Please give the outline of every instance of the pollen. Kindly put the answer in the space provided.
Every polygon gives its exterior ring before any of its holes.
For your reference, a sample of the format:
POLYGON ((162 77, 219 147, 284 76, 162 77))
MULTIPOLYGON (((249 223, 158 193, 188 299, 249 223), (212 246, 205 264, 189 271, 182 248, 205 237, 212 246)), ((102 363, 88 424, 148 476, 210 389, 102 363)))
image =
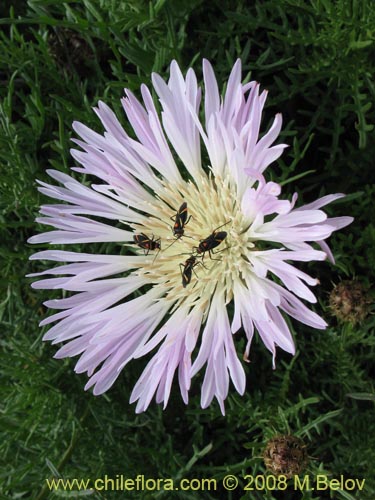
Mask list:
MULTIPOLYGON (((176 185, 164 184, 164 191, 158 194, 151 211, 159 216, 145 217, 141 223, 131 225, 136 234, 142 233, 161 241, 161 252, 149 252, 144 258, 144 264, 134 273, 143 277, 152 284, 165 288, 165 298, 175 304, 177 298, 177 307, 184 303, 193 304, 199 302, 203 303, 206 297, 208 306, 210 297, 216 288, 221 288, 230 301, 232 294, 232 284, 241 272, 248 272, 249 262, 244 257, 254 245, 244 233, 247 223, 241 211, 240 203, 235 185, 228 175, 224 178, 210 174, 176 185), (183 203, 187 203, 187 216, 181 237, 176 237, 173 233, 177 212, 183 203), (183 275, 189 259, 193 254, 197 259, 192 270, 190 283, 183 285, 183 275), (216 234, 215 247, 210 251, 211 241, 206 239, 216 234)), ((140 255, 145 253, 141 248, 136 252, 140 255)))

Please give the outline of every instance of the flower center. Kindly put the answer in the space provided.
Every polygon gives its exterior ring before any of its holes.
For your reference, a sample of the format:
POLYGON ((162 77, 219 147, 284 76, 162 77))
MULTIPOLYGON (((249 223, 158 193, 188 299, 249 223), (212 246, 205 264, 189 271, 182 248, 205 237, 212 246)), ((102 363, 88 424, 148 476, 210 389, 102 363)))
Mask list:
POLYGON ((148 252, 140 249, 139 254, 146 253, 143 265, 134 273, 145 278, 152 284, 166 289, 164 300, 169 300, 178 306, 182 303, 192 305, 198 301, 202 307, 208 306, 216 287, 223 289, 228 303, 232 298, 233 281, 242 275, 249 273, 249 261, 244 257, 254 245, 243 232, 250 224, 244 219, 234 183, 228 175, 224 178, 204 175, 195 179, 195 183, 189 181, 176 186, 165 183, 163 191, 158 193, 153 209, 159 216, 145 217, 142 224, 132 226, 136 234, 143 233, 156 241, 160 239, 161 248, 148 252), (187 204, 187 215, 182 237, 176 237, 172 231, 177 212, 183 203, 187 204), (202 245, 203 239, 208 244, 202 245))

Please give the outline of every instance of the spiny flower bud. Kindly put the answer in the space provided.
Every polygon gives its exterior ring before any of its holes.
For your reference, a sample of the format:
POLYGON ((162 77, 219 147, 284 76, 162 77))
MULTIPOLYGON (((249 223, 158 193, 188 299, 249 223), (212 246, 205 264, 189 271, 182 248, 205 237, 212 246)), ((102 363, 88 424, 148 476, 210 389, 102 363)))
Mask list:
POLYGON ((371 301, 364 286, 357 280, 346 280, 342 281, 334 287, 330 294, 329 303, 330 308, 334 316, 340 321, 354 324, 362 322, 369 313, 369 305, 371 301))
POLYGON ((48 41, 49 52, 56 62, 58 66, 63 68, 69 72, 67 73, 72 73, 73 67, 77 70, 82 71, 87 68, 88 64, 93 60, 93 53, 88 43, 79 33, 71 29, 62 27, 63 28, 56 28, 55 31, 49 34, 48 41))
POLYGON ((284 475, 288 478, 290 478, 301 473, 306 468, 308 461, 306 446, 301 439, 291 435, 279 435, 269 440, 263 453, 263 457, 267 470, 276 476, 284 475))

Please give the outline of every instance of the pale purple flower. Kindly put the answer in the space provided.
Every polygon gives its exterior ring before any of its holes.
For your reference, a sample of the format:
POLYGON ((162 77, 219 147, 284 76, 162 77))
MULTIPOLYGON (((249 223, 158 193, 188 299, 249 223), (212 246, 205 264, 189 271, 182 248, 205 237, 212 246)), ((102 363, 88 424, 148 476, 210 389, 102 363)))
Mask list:
POLYGON ((316 298, 307 285, 315 286, 318 280, 299 270, 293 263, 333 258, 324 240, 353 220, 349 217, 330 218, 320 209, 343 194, 328 195, 311 204, 296 208, 297 194, 290 200, 280 199, 281 187, 276 182, 266 182, 263 172, 283 151, 285 144, 272 145, 279 135, 282 123, 281 114, 276 116, 270 129, 259 139, 262 110, 266 99, 266 91, 259 93, 259 83, 241 83, 241 63, 237 61, 230 75, 225 96, 221 99, 212 66, 204 60, 204 123, 200 120, 201 92, 192 68, 184 78, 176 62, 172 62, 168 84, 158 75, 153 74, 153 86, 161 104, 161 120, 147 86, 141 86, 142 104, 128 89, 122 103, 135 138, 127 134, 112 111, 101 101, 95 111, 106 130, 103 136, 76 122, 72 126, 82 140, 74 140, 80 148, 71 154, 81 166, 72 170, 95 177, 95 184, 87 186, 54 169, 48 173, 61 187, 40 182, 41 193, 58 200, 58 204, 42 206, 39 222, 52 226, 54 230, 32 237, 29 242, 58 244, 116 242, 119 250, 113 255, 86 253, 57 250, 40 251, 30 258, 65 263, 35 275, 53 275, 35 282, 33 288, 65 290, 64 298, 46 301, 46 306, 59 311, 41 322, 42 326, 55 322, 43 338, 62 345, 54 357, 60 358, 79 356, 75 372, 87 372, 89 379, 85 389, 92 387, 95 396, 108 390, 128 363, 157 349, 133 390, 131 402, 138 401, 136 411, 145 411, 156 392, 156 402, 167 404, 173 379, 177 374, 183 400, 187 402, 192 377, 206 366, 200 403, 205 409, 215 396, 223 413, 230 380, 241 395, 245 390, 246 379, 243 363, 236 353, 234 333, 248 337, 244 359, 248 360, 252 337, 256 331, 275 360, 277 346, 292 354, 296 351, 293 339, 283 315, 287 314, 314 328, 325 329, 326 323, 300 300, 315 303, 316 298), (213 260, 194 249, 220 225, 227 234, 213 260), (188 214, 192 216, 178 240, 173 236, 171 219, 183 203, 187 203, 188 214), (161 244, 161 250, 146 252, 134 244, 133 237, 142 233, 161 244), (180 267, 193 254, 197 263, 188 282, 183 286, 180 267), (227 306, 234 302, 234 314, 229 316, 227 306), (142 287, 144 294, 131 295, 142 287), (107 219, 108 223, 99 222, 94 218, 107 219))

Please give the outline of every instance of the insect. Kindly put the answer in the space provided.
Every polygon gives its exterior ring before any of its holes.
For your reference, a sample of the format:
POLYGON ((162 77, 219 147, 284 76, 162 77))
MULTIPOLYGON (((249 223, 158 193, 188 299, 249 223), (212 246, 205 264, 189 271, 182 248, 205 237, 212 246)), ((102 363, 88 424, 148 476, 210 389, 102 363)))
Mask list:
POLYGON ((175 239, 167 248, 171 246, 179 239, 184 235, 184 227, 187 225, 191 218, 191 216, 188 217, 188 211, 186 201, 180 207, 174 217, 171 217, 171 220, 174 221, 173 232, 175 239))
POLYGON ((180 207, 177 212, 175 216, 170 219, 174 221, 173 233, 176 238, 177 239, 181 238, 184 234, 184 229, 185 225, 187 225, 191 218, 191 214, 188 218, 188 213, 187 204, 185 201, 180 207))
POLYGON ((192 255, 185 261, 184 265, 183 263, 180 264, 180 268, 182 277, 182 284, 184 288, 191 282, 193 268, 197 265, 199 264, 196 257, 192 255))
POLYGON ((157 249, 159 252, 161 247, 160 241, 161 243, 161 238, 155 239, 154 235, 150 239, 146 234, 142 233, 139 233, 141 234, 135 234, 133 237, 134 242, 136 245, 144 250, 145 255, 148 255, 150 251, 157 249))
POLYGON ((204 252, 208 252, 211 259, 214 260, 221 260, 212 258, 213 249, 220 245, 227 236, 227 232, 223 231, 216 231, 230 222, 229 221, 214 230, 211 235, 204 239, 200 241, 198 246, 193 248, 197 254, 202 254, 202 259, 204 256, 204 252))

